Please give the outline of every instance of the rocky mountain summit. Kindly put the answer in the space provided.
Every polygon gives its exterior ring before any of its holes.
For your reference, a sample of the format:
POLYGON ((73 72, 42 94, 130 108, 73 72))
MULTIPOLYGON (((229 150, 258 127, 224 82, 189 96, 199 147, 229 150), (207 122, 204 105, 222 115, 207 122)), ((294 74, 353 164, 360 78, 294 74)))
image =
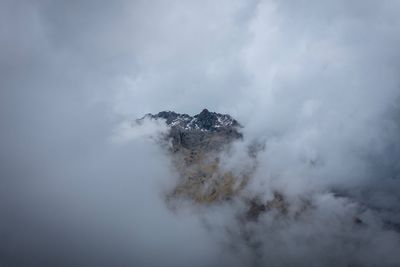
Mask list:
POLYGON ((167 124, 172 127, 178 127, 182 129, 189 130, 212 131, 217 131, 224 128, 232 128, 240 126, 238 122, 229 115, 225 114, 221 114, 213 112, 208 111, 207 109, 203 109, 200 113, 192 117, 187 114, 181 114, 171 111, 163 111, 158 113, 154 115, 148 113, 145 117, 150 117, 154 119, 165 119, 167 124))
POLYGON ((211 112, 205 109, 203 111, 193 117, 186 114, 181 114, 171 111, 163 111, 156 114, 147 114, 141 119, 164 120, 170 129, 167 138, 171 138, 172 144, 174 151, 182 150, 182 148, 192 150, 204 149, 207 150, 216 150, 221 149, 222 146, 228 144, 232 141, 243 137, 239 130, 242 126, 234 119, 230 115, 211 112))
POLYGON ((240 131, 242 127, 239 123, 229 115, 225 114, 221 114, 204 109, 199 114, 192 116, 185 114, 181 114, 171 111, 163 111, 156 114, 147 114, 136 122, 140 123, 144 120, 164 120, 169 130, 161 139, 163 146, 168 147, 174 167, 179 176, 179 181, 175 188, 168 194, 168 198, 182 197, 190 199, 198 203, 209 203, 230 198, 243 188, 249 179, 250 175, 254 170, 254 165, 239 173, 235 173, 227 168, 222 168, 221 163, 221 155, 228 152, 234 141, 239 141, 244 137, 240 131))

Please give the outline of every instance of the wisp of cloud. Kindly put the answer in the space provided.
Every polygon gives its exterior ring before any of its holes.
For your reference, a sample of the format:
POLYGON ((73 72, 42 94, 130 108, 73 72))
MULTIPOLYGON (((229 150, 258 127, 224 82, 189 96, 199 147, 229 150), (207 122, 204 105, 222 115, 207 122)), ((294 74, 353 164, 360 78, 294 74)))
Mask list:
POLYGON ((395 0, 373 1, 279 1, 273 0, 169 1, 17 1, 5 0, 0 3, 0 266, 323 266, 400 266, 400 260, 400 74, 400 2, 395 0), (181 198, 176 199, 172 209, 164 197, 176 184, 179 176, 167 148, 159 145, 159 138, 169 130, 164 122, 147 121, 137 126, 135 120, 146 114, 167 110, 194 115, 204 109, 229 114, 241 123, 243 136, 220 154, 221 169, 234 173, 251 172, 251 178, 237 197, 205 205, 181 198), (249 155, 248 146, 259 144, 256 158, 249 155))

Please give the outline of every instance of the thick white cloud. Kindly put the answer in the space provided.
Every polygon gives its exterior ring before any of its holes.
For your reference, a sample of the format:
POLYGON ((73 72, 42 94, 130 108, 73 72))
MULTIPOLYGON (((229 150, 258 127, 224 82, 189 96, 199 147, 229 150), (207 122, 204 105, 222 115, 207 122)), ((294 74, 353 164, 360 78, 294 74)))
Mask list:
MULTIPOLYGON (((382 221, 399 222, 399 139, 400 33, 399 2, 395 0, 375 1, 211 1, 56 1, 1 1, 0 6, 0 118, 2 132, 0 143, 0 210, 3 219, 0 223, 1 264, 9 266, 50 265, 59 262, 68 266, 94 261, 99 265, 187 266, 197 262, 199 266, 268 264, 278 266, 294 262, 308 266, 358 264, 396 266, 400 262, 395 250, 399 247, 399 233, 382 229, 382 221), (231 114, 244 125, 245 143, 255 139, 265 142, 265 150, 259 154, 257 171, 248 190, 270 196, 274 190, 283 190, 292 202, 305 195, 314 199, 317 209, 306 221, 297 223, 277 221, 266 215, 259 225, 239 225, 234 216, 244 208, 241 202, 206 209, 187 207, 175 215, 164 206, 162 193, 175 179, 166 155, 155 146, 141 137, 161 128, 151 124, 137 132, 120 122, 167 109, 193 114, 206 107, 210 110, 231 114), (356 202, 375 208, 360 212, 368 225, 368 230, 353 230, 344 220, 361 207, 356 202), (242 241, 241 231, 261 234, 248 241, 258 243, 257 249, 242 241), (333 198, 331 190, 351 196, 351 200, 333 198), (111 141, 114 137, 125 142, 116 144, 111 141), (353 246, 353 242, 362 240, 363 246, 353 246), (308 247, 300 244, 306 240, 311 242, 308 247), (231 254, 232 240, 236 246, 231 254), (333 257, 338 261, 325 262, 333 257)), ((242 144, 237 144, 224 163, 227 168, 251 165, 243 154, 242 144)))

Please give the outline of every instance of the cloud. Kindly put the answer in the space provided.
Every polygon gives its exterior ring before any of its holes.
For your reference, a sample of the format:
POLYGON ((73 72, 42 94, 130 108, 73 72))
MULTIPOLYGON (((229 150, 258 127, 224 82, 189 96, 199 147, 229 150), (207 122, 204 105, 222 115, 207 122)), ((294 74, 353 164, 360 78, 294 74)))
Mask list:
POLYGON ((363 266, 396 266, 400 261, 396 252, 399 247, 399 163, 399 87, 400 7, 398 1, 337 1, 328 3, 317 1, 222 1, 117 1, 54 2, 4 1, 0 3, 0 118, 2 132, 0 143, 0 210, 3 219, 0 223, 0 261, 5 266, 88 265, 188 266, 196 262, 198 266, 252 266, 264 265, 344 266, 348 264, 363 266), (286 220, 267 213, 257 223, 243 224, 236 218, 247 209, 241 201, 204 208, 182 203, 182 209, 176 214, 167 209, 162 194, 176 179, 167 155, 160 148, 143 138, 165 128, 150 123, 140 128, 132 128, 123 121, 131 121, 149 112, 165 110, 194 114, 206 107, 210 110, 231 114, 244 125, 245 143, 239 143, 223 158, 226 169, 252 165, 243 148, 254 140, 265 143, 265 149, 258 154, 256 171, 246 193, 259 195, 267 201, 276 190, 284 192, 288 202, 296 206, 300 199, 312 200, 314 206, 298 220, 286 220), (355 229, 352 221, 356 214, 366 225, 355 229))
POLYGON ((131 141, 136 139, 140 139, 147 138, 151 139, 166 133, 168 131, 168 127, 164 121, 154 120, 143 118, 142 120, 133 122, 124 121, 116 128, 114 133, 111 139, 112 142, 123 144, 131 141))

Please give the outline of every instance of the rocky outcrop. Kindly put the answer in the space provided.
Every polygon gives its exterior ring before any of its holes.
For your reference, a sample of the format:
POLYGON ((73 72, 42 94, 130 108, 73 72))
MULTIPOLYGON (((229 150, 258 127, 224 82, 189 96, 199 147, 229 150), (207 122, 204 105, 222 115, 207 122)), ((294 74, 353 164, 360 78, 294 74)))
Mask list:
POLYGON ((237 194, 247 184, 253 169, 246 170, 239 174, 234 174, 231 170, 222 169, 220 165, 220 160, 221 152, 228 149, 234 141, 243 139, 243 134, 239 131, 242 127, 238 122, 229 115, 211 112, 204 108, 199 114, 192 116, 185 114, 181 114, 171 111, 163 111, 156 114, 147 114, 141 120, 147 119, 154 120, 164 120, 169 128, 169 130, 162 139, 164 143, 169 145, 173 165, 180 177, 179 181, 173 190, 168 194, 167 198, 172 199, 178 197, 182 197, 190 199, 198 203, 211 203, 217 201, 226 200, 237 194))
POLYGON ((220 150, 223 146, 243 137, 239 130, 241 126, 238 122, 229 115, 212 112, 205 109, 202 112, 192 117, 186 114, 181 114, 171 111, 163 111, 156 114, 147 114, 142 119, 164 120, 170 129, 166 137, 172 141, 172 147, 175 152, 182 149, 210 151, 220 150))

